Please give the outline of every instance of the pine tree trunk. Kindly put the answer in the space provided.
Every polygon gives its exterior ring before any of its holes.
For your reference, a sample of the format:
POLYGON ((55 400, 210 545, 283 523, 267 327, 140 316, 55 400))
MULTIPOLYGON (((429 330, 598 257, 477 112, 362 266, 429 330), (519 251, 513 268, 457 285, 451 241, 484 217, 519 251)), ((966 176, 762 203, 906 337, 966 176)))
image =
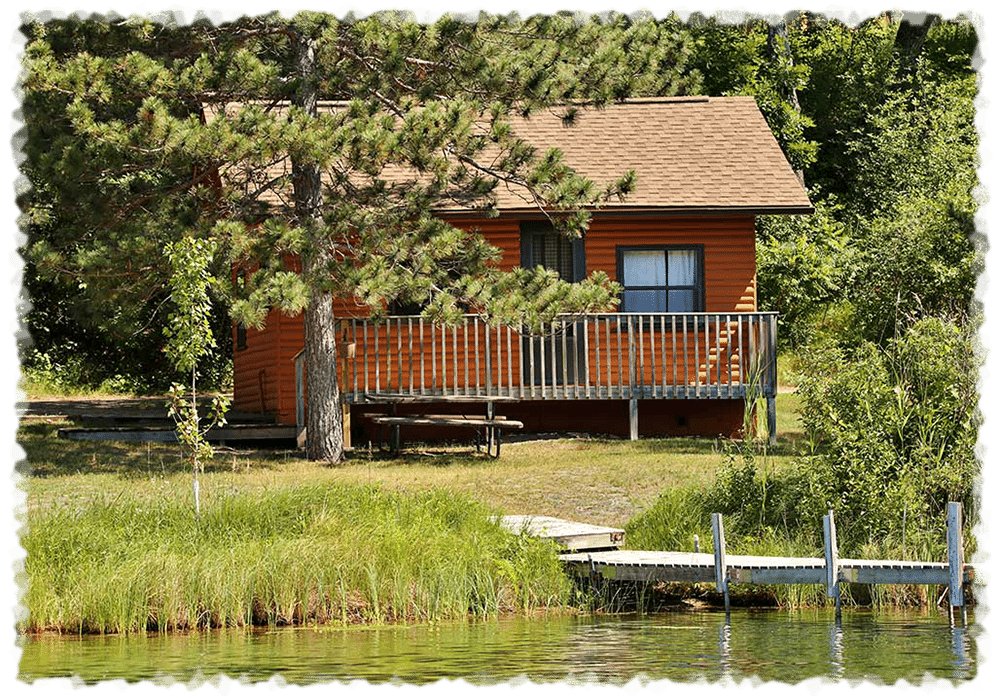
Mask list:
MULTIPOLYGON (((322 233, 323 223, 321 217, 322 194, 320 172, 317 164, 297 162, 293 157, 292 170, 296 223, 308 231, 311 242, 303 256, 303 275, 313 283, 313 291, 304 315, 307 399, 307 454, 310 459, 337 463, 343 458, 343 441, 336 336, 332 293, 317 289, 315 275, 322 274, 329 254, 322 233)), ((297 34, 297 65, 300 81, 294 103, 315 118, 317 110, 315 50, 312 38, 297 34)))
POLYGON ((332 295, 327 292, 320 293, 314 292, 305 313, 305 338, 307 385, 307 454, 310 459, 338 463, 343 458, 343 442, 342 421, 338 373, 337 339, 332 309, 332 295))

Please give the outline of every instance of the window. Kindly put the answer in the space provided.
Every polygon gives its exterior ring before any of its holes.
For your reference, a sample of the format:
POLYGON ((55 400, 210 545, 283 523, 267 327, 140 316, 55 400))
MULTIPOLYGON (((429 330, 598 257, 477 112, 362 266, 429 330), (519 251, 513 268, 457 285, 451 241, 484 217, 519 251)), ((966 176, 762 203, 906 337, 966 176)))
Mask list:
POLYGON ((528 221, 520 223, 521 245, 521 266, 527 268, 542 267, 556 272, 562 280, 569 282, 578 282, 586 277, 584 242, 582 238, 573 240, 555 231, 550 222, 540 222, 528 221))
POLYGON ((618 248, 618 279, 623 288, 620 310, 624 312, 643 313, 669 312, 676 313, 704 311, 702 247, 618 248))

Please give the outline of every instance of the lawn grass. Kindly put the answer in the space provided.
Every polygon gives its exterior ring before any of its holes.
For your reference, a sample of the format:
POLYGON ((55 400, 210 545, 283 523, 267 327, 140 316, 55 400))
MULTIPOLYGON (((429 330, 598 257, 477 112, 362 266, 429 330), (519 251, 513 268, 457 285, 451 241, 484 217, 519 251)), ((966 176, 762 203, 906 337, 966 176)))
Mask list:
MULTIPOLYGON (((487 520, 490 514, 534 514, 623 527, 668 492, 709 486, 728 457, 718 440, 689 438, 628 440, 593 437, 511 440, 496 461, 465 447, 419 446, 396 456, 358 448, 339 466, 309 462, 293 449, 220 449, 200 477, 202 519, 195 519, 190 469, 177 445, 76 441, 56 437, 65 420, 25 417, 17 434, 28 458, 18 466, 20 487, 26 492, 28 529, 22 534, 30 583, 25 602, 32 615, 21 630, 124 631, 289 622, 427 620, 466 614, 496 614, 571 603, 569 587, 550 546, 503 533, 487 520)), ((779 445, 771 450, 776 470, 793 459, 797 448, 793 396, 784 393, 778 397, 779 445)))
MULTIPOLYGON (((726 459, 718 440, 703 438, 642 439, 632 442, 621 438, 581 438, 517 439, 506 442, 501 459, 490 460, 466 447, 412 446, 396 457, 362 448, 354 450, 344 463, 334 466, 307 461, 294 449, 263 450, 257 449, 218 450, 201 479, 202 497, 209 501, 218 494, 258 493, 282 486, 341 484, 378 484, 385 488, 413 493, 430 489, 446 490, 472 497, 489 507, 511 514, 537 514, 621 527, 651 504, 665 490, 711 483, 726 459)), ((31 475, 24 483, 29 508, 61 505, 123 492, 173 499, 192 499, 189 468, 176 445, 75 441, 56 438, 59 427, 71 427, 66 421, 24 418, 17 436, 28 457, 20 471, 31 475)), ((775 467, 779 468, 794 458, 800 434, 795 428, 795 395, 783 394, 778 397, 779 445, 773 450, 775 467)))

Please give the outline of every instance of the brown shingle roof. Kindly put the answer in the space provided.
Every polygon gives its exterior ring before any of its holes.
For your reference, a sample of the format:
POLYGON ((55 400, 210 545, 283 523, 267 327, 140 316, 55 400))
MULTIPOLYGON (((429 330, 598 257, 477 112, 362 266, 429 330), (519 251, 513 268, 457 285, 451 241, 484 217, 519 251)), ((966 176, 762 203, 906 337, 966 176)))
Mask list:
MULTIPOLYGON (((515 132, 539 148, 560 148, 568 164, 598 184, 609 183, 631 168, 637 172, 636 190, 622 202, 608 203, 607 208, 626 209, 746 211, 756 213, 809 213, 812 209, 806 192, 784 156, 752 97, 714 97, 710 98, 655 98, 634 100, 600 109, 580 110, 573 126, 564 126, 557 113, 541 113, 514 123, 515 132)), ((500 186, 498 190, 500 210, 525 209, 524 199, 500 186)))
MULTIPOLYGON (((752 97, 639 98, 601 108, 580 109, 571 127, 564 124, 559 110, 539 112, 527 119, 516 119, 511 123, 516 133, 542 151, 556 147, 564 153, 566 163, 599 186, 612 182, 631 169, 637 173, 636 189, 623 201, 612 201, 602 206, 615 211, 694 213, 698 212, 769 213, 809 213, 813 210, 804 188, 792 170, 752 97)), ((495 191, 501 213, 538 212, 526 199, 525 192, 500 184, 495 191)), ((290 173, 290 162, 281 158, 256 177, 262 182, 290 173)), ((413 178, 414 173, 390 165, 381 175, 384 179, 401 183, 413 178)), ((462 213, 454 204, 437 208, 440 213, 462 213)), ((338 103, 325 103, 320 109, 334 110, 342 107, 338 103)), ((276 202, 277 192, 264 196, 276 202)))

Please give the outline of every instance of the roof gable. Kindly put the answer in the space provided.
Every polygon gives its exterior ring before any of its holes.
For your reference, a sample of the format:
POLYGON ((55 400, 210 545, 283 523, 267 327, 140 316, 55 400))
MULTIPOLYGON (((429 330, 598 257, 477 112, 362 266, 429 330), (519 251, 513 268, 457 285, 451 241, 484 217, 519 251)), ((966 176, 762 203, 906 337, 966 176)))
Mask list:
MULTIPOLYGON (((703 97, 699 98, 656 98, 632 100, 599 109, 580 109, 572 125, 567 127, 557 113, 543 112, 513 123, 515 131, 538 148, 557 148, 564 152, 566 163, 598 184, 610 182, 632 168, 637 174, 636 190, 623 201, 608 203, 604 208, 683 211, 718 210, 763 213, 809 213, 813 209, 803 186, 791 168, 752 97, 703 97)), ((521 195, 498 188, 499 209, 508 211, 526 208, 521 195)))

